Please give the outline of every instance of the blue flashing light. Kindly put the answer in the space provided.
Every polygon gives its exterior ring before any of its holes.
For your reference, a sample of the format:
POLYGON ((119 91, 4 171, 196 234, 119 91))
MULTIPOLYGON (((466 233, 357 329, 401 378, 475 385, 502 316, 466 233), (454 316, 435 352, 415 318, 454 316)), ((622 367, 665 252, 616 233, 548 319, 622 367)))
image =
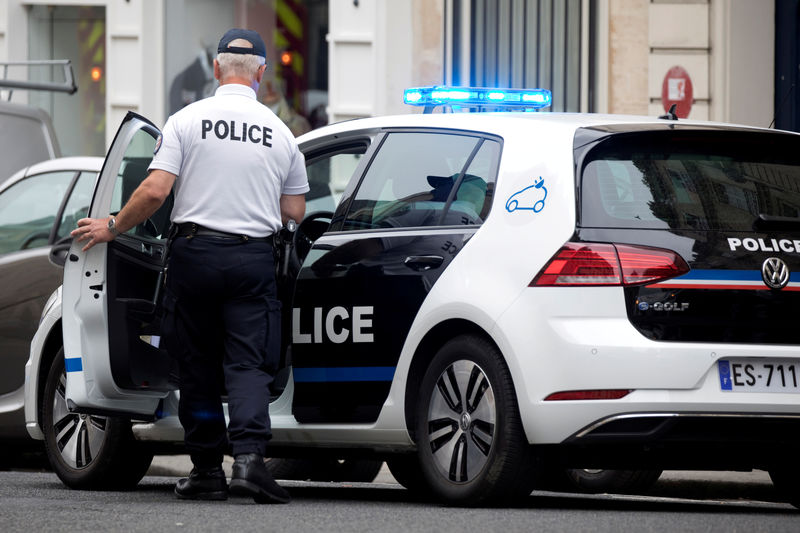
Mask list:
POLYGON ((414 104, 420 101, 423 97, 422 92, 415 90, 407 90, 405 92, 404 99, 406 103, 410 104, 414 104))
POLYGON ((522 102, 528 102, 538 104, 542 104, 546 106, 551 105, 552 101, 552 94, 548 91, 546 93, 542 92, 522 93, 522 102))
POLYGON ((552 95, 550 91, 545 89, 507 89, 433 86, 407 89, 404 95, 404 100, 406 104, 431 108, 438 105, 478 108, 484 107, 504 109, 538 109, 550 106, 552 102, 552 95))
POLYGON ((461 101, 468 100, 472 95, 469 91, 454 89, 444 89, 440 90, 434 90, 430 93, 433 100, 444 101, 461 101))

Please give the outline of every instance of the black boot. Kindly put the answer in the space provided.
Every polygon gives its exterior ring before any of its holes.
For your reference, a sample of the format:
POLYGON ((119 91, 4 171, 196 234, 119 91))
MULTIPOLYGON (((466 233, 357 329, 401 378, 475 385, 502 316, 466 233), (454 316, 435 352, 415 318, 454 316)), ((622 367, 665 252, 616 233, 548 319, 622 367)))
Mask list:
POLYGON ((277 484, 265 466, 263 457, 256 453, 236 455, 233 467, 233 473, 230 488, 230 493, 242 496, 251 496, 256 503, 288 503, 291 499, 289 493, 277 484))
POLYGON ((228 489, 224 472, 220 466, 203 469, 193 468, 188 478, 183 478, 178 481, 175 488, 175 493, 179 499, 216 500, 226 500, 228 497, 228 489))

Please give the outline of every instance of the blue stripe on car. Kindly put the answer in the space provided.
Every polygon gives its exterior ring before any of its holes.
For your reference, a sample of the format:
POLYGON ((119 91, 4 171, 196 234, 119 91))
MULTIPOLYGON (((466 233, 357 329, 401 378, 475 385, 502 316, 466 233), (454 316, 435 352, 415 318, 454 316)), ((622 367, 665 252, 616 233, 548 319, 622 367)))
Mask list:
POLYGON ((64 362, 65 364, 65 368, 66 372, 75 372, 82 371, 82 359, 79 357, 75 357, 71 358, 65 358, 64 362))
MULTIPOLYGON (((760 270, 739 270, 695 269, 682 276, 675 278, 670 281, 679 280, 705 280, 728 281, 762 281, 762 276, 760 270)), ((790 281, 800 281, 800 272, 794 272, 790 274, 790 281)))
POLYGON ((294 381, 310 383, 334 382, 392 381, 396 367, 317 367, 315 368, 293 368, 294 381))

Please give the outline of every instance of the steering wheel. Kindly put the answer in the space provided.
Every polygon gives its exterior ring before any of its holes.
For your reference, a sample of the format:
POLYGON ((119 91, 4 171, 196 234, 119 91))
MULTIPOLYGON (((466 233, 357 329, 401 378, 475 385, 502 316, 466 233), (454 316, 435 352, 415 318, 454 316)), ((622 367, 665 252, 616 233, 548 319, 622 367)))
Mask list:
POLYGON ((320 211, 311 214, 305 218, 298 226, 292 237, 293 241, 291 263, 299 269, 314 243, 328 228, 333 216, 333 212, 327 211, 320 211))
POLYGON ((138 236, 143 236, 147 237, 158 238, 161 233, 156 225, 151 218, 146 218, 143 222, 136 226, 135 234, 138 236))

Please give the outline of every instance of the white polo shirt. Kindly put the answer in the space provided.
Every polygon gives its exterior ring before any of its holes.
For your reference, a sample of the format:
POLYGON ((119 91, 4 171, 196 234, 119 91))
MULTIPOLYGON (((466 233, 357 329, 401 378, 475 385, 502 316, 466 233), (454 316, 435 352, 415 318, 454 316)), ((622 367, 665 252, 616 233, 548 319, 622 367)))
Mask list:
POLYGON ((270 109, 257 101, 255 92, 247 85, 227 84, 218 88, 213 96, 191 104, 170 117, 162 130, 162 138, 149 168, 165 170, 177 176, 174 187, 175 199, 171 220, 175 223, 192 222, 214 230, 263 238, 278 231, 282 227, 279 199, 282 194, 295 195, 309 191, 304 159, 291 132, 270 109))

